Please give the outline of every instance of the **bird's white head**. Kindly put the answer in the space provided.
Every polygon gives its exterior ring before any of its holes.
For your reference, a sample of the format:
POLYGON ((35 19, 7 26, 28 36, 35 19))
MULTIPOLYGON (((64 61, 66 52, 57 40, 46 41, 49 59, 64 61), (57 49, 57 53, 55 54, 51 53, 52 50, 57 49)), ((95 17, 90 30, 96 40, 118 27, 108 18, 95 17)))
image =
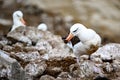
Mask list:
POLYGON ((44 23, 40 23, 42 24, 39 24, 37 28, 40 30, 45 31, 47 30, 47 25, 44 23))
POLYGON ((70 32, 67 38, 65 39, 68 41, 70 41, 73 37, 78 35, 81 31, 82 30, 87 28, 83 25, 79 23, 74 24, 70 29, 70 32))
POLYGON ((24 25, 26 24, 23 18, 23 14, 22 11, 15 11, 13 14, 13 19, 14 23, 18 23, 19 21, 19 24, 24 25))
POLYGON ((26 26, 26 23, 23 18, 23 14, 22 11, 15 11, 13 14, 13 26, 11 31, 12 31, 16 28, 20 26, 26 26))

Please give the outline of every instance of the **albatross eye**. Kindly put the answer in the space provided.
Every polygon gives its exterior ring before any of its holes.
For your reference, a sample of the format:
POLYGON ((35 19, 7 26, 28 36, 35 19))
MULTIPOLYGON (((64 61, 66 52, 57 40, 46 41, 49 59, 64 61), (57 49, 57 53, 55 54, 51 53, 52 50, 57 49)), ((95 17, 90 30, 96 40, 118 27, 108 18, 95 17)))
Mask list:
POLYGON ((72 32, 76 32, 78 29, 77 27, 77 29, 72 32))
POLYGON ((17 14, 16 13, 17 17, 21 17, 17 14))

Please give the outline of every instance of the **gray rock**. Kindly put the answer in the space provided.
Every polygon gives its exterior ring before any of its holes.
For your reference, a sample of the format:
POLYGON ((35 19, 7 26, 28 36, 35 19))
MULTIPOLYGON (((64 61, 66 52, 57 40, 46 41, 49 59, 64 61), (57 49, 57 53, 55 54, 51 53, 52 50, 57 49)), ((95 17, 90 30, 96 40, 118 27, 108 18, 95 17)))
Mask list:
POLYGON ((111 60, 118 59, 119 61, 120 57, 120 44, 114 43, 109 43, 111 44, 106 44, 106 45, 100 48, 94 53, 91 55, 91 59, 94 61, 97 57, 98 58, 102 60, 111 60))
POLYGON ((58 75, 57 79, 70 78, 72 78, 68 72, 62 72, 58 75))
POLYGON ((25 35, 26 29, 27 31, 26 27, 21 26, 15 30, 8 33, 7 36, 8 37, 14 39, 18 41, 23 42, 29 45, 33 44, 32 43, 32 41, 25 35))
POLYGON ((8 45, 4 45, 3 48, 4 51, 11 52, 13 48, 13 47, 8 45))
POLYGON ((75 55, 71 52, 69 47, 65 44, 64 43, 61 38, 60 36, 55 36, 57 35, 53 36, 54 35, 50 36, 53 38, 47 37, 47 40, 52 47, 52 48, 49 52, 48 54, 49 58, 57 57, 61 57, 64 58, 70 56, 75 57, 75 55))
POLYGON ((42 77, 38 80, 57 80, 53 77, 48 75, 43 75, 45 76, 40 76, 42 77))
POLYGON ((62 68, 60 67, 56 67, 50 66, 52 67, 47 67, 46 72, 50 75, 56 76, 62 72, 62 68))
POLYGON ((69 66, 70 74, 73 75, 71 76, 75 78, 76 77, 80 77, 80 72, 79 65, 77 64, 73 64, 69 66))
POLYGON ((23 48, 24 46, 24 44, 19 42, 16 43, 11 46, 16 47, 23 48))
POLYGON ((15 55, 19 58, 23 60, 25 62, 35 61, 36 60, 41 58, 39 52, 37 51, 32 51, 34 52, 30 52, 26 53, 24 52, 20 52, 13 54, 15 55))
POLYGON ((8 43, 8 40, 1 40, 0 43, 0 45, 4 46, 5 45, 8 43))
POLYGON ((40 48, 35 46, 27 46, 23 48, 24 52, 31 52, 36 51, 40 51, 40 48))
POLYGON ((66 47, 68 46, 64 44, 60 36, 53 35, 52 33, 48 32, 46 32, 45 37, 44 35, 43 39, 39 39, 39 40, 36 45, 35 47, 39 50, 40 54, 44 54, 47 53, 48 55, 48 57, 49 59, 55 57, 63 57, 64 58, 69 56, 73 56, 74 58, 74 55, 71 51, 70 53, 70 48, 66 47))
POLYGON ((82 77, 86 78, 87 77, 92 78, 99 75, 99 76, 103 76, 103 72, 101 67, 96 65, 94 62, 88 61, 83 61, 85 62, 80 63, 80 77, 84 78, 82 77))
POLYGON ((62 57, 60 58, 65 58, 71 56, 75 57, 74 56, 74 54, 72 53, 68 53, 70 52, 64 49, 58 48, 60 49, 54 49, 50 50, 48 54, 49 58, 55 58, 55 57, 57 58, 62 57))
POLYGON ((32 42, 33 43, 37 43, 37 42, 41 37, 42 39, 44 35, 45 37, 45 32, 37 29, 38 28, 32 27, 27 27, 27 28, 25 32, 25 36, 29 38, 32 42))
POLYGON ((7 73, 8 72, 5 66, 1 65, 0 66, 0 77, 7 77, 8 76, 7 73))
POLYGON ((114 80, 119 80, 120 78, 120 77, 115 78, 117 79, 111 79, 114 80))
POLYGON ((25 68, 26 74, 32 77, 36 77, 42 75, 44 71, 45 71, 47 66, 44 61, 40 60, 38 60, 34 62, 31 62, 25 66, 25 68))
POLYGON ((11 80, 24 80, 25 78, 25 73, 23 69, 18 62, 14 59, 10 57, 8 56, 10 55, 5 54, 8 52, 0 51, 0 64, 4 65, 6 67, 4 68, 6 69, 5 71, 3 68, 2 71, 3 69, 2 73, 3 71, 2 75, 6 74, 6 71, 7 70, 7 74, 7 76, 4 76, 11 80))
POLYGON ((114 60, 112 64, 113 70, 117 72, 119 72, 120 70, 120 60, 114 60))
POLYGON ((43 39, 40 39, 36 44, 36 46, 35 46, 39 51, 41 55, 49 52, 52 48, 52 45, 51 47, 50 43, 43 39))
POLYGON ((45 32, 41 31, 34 27, 27 27, 29 26, 25 27, 21 26, 20 27, 13 31, 8 33, 7 36, 8 37, 9 37, 18 41, 26 43, 29 45, 32 45, 32 43, 37 43, 38 40, 43 37, 43 34, 45 37, 44 33, 45 35, 45 32))
POLYGON ((107 62, 103 64, 103 69, 108 73, 113 72, 114 69, 113 68, 112 64, 111 64, 108 62, 107 62))
POLYGON ((29 47, 31 46, 26 47, 25 50, 29 50, 32 49, 32 50, 34 49, 40 52, 40 54, 44 54, 47 53, 49 58, 58 57, 64 57, 73 56, 75 55, 71 52, 70 51, 70 50, 64 43, 60 36, 55 35, 48 31, 41 31, 36 28, 32 27, 21 27, 23 26, 20 27, 13 31, 8 33, 7 37, 9 37, 21 42, 26 43, 28 44, 26 45, 32 45, 32 43, 35 43, 35 47, 33 46, 29 47))

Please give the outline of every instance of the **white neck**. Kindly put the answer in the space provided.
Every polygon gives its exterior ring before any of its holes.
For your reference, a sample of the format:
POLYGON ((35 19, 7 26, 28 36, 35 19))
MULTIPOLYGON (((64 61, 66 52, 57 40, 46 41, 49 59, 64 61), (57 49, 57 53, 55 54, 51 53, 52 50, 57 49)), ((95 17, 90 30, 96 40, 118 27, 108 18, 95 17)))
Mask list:
POLYGON ((15 18, 13 20, 13 25, 11 31, 12 31, 21 26, 25 26, 19 19, 15 18))
POLYGON ((19 20, 21 19, 15 18, 13 20, 13 25, 18 26, 26 26, 19 20))

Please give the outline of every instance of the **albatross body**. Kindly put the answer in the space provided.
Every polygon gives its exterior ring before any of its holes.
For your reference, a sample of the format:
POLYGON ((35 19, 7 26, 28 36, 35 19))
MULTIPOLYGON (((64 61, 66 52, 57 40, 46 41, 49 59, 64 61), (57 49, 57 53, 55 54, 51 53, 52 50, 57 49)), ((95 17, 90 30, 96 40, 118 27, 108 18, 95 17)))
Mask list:
POLYGON ((84 54, 90 55, 96 51, 101 44, 101 38, 94 30, 86 28, 84 25, 78 23, 74 24, 70 29, 70 32, 67 38, 65 39, 68 41, 69 41, 75 36, 77 36, 80 40, 80 42, 79 42, 73 46, 73 51, 77 58, 78 58, 82 55, 86 55, 84 54))
POLYGON ((23 13, 20 11, 15 11, 13 14, 13 25, 11 31, 12 31, 21 26, 26 26, 25 23, 24 19, 23 18, 23 13))

